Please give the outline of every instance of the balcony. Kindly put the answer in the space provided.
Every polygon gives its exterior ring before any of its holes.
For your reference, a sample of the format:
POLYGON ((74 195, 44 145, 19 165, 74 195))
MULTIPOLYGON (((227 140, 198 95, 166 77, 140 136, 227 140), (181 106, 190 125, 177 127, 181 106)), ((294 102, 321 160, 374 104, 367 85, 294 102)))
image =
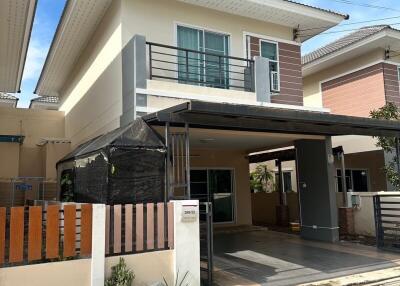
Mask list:
POLYGON ((151 42, 146 42, 147 47, 149 75, 149 79, 168 81, 184 84, 195 85, 199 86, 250 92, 255 92, 255 61, 237 57, 227 56, 215 53, 211 53, 177 47, 151 42))

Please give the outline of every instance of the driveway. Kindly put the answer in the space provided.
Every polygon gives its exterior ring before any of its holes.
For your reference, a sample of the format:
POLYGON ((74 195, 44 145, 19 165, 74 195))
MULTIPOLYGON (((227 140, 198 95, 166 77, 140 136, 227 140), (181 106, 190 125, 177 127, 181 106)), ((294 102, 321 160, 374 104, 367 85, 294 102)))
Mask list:
POLYGON ((215 285, 266 285, 270 286, 287 285, 298 285, 304 283, 318 281, 360 273, 395 267, 400 265, 400 254, 384 252, 372 247, 346 242, 342 242, 335 244, 303 240, 297 235, 275 232, 263 229, 237 232, 234 231, 216 233, 214 240, 214 277, 215 285))

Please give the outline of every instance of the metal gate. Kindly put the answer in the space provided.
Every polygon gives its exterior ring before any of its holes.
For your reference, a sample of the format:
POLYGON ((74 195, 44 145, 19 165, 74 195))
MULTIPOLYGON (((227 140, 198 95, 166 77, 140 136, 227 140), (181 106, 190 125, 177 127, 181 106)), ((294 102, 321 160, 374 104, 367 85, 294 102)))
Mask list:
POLYGON ((167 122, 165 128, 165 142, 167 147, 166 166, 166 183, 165 196, 166 200, 177 199, 196 199, 200 200, 199 206, 200 234, 200 259, 201 281, 202 285, 212 285, 213 277, 213 219, 212 204, 207 194, 207 198, 199 197, 191 193, 190 166, 189 126, 186 124, 183 130, 178 128, 171 128, 167 122))
POLYGON ((396 251, 400 251, 400 195, 386 194, 382 194, 374 196, 374 208, 375 220, 376 234, 377 246, 378 248, 396 251))
POLYGON ((213 221, 212 202, 201 202, 199 206, 200 212, 200 259, 201 281, 201 285, 212 285, 213 277, 213 221))

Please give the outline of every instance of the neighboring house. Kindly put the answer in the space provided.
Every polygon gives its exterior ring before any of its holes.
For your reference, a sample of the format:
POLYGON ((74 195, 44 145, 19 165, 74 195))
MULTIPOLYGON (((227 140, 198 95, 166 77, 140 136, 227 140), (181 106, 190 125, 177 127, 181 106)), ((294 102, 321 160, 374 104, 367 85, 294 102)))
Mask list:
POLYGON ((15 108, 17 105, 19 99, 16 97, 12 95, 8 95, 10 94, 0 92, 0 107, 10 107, 15 108))
POLYGON ((52 199, 56 197, 57 176, 55 168, 55 164, 64 154, 70 150, 68 141, 64 141, 64 113, 59 111, 31 110, 17 108, 18 98, 7 93, 18 93, 20 89, 22 76, 24 68, 37 0, 12 0, 0 2, 0 126, 0 206, 20 205, 31 199, 42 199, 42 190, 45 190, 45 199, 52 199))
MULTIPOLYGON (((334 114, 362 117, 369 117, 371 111, 379 108, 390 102, 400 105, 399 79, 399 67, 400 31, 386 25, 375 25, 361 28, 337 40, 306 55, 302 58, 303 68, 304 96, 304 104, 308 106, 328 108, 334 114)), ((384 173, 382 169, 388 157, 376 146, 374 138, 350 137, 339 137, 333 139, 334 145, 343 145, 346 153, 346 177, 348 188, 354 191, 375 191, 390 190, 391 186, 387 184, 384 173)), ((339 169, 336 174, 340 180, 341 175, 339 169)), ((340 183, 337 188, 341 189, 340 183)))
POLYGON ((42 97, 38 97, 31 100, 29 107, 30 109, 34 109, 53 110, 58 110, 59 106, 59 98, 55 96, 44 96, 42 97))

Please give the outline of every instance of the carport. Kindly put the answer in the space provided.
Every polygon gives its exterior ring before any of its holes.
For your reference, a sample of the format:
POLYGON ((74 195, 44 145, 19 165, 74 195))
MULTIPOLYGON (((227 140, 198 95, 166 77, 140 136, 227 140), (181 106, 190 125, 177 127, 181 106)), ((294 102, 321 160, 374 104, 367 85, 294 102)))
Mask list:
MULTIPOLYGON (((211 210, 213 209, 215 227, 230 225, 251 225, 251 205, 249 201, 250 193, 249 188, 248 155, 255 152, 261 152, 286 147, 294 147, 296 155, 300 211, 301 238, 330 242, 337 242, 339 238, 337 209, 336 205, 334 160, 332 152, 331 136, 354 135, 400 137, 400 126, 397 122, 335 115, 298 109, 216 103, 197 101, 191 101, 142 117, 147 123, 164 136, 167 147, 166 186, 165 195, 171 199, 188 198, 200 199, 204 206, 204 213, 199 217, 206 222, 203 227, 204 240, 202 256, 207 264, 207 269, 213 269, 213 237, 212 233, 213 225, 211 210), (223 177, 229 177, 232 183, 221 182, 223 177), (232 208, 232 214, 226 207, 230 201, 232 208), (203 182, 207 192, 200 191, 203 182), (228 176, 228 169, 234 170, 228 176), (195 172, 204 169, 208 172, 195 172)), ((212 279, 210 270, 208 278, 212 279)))

